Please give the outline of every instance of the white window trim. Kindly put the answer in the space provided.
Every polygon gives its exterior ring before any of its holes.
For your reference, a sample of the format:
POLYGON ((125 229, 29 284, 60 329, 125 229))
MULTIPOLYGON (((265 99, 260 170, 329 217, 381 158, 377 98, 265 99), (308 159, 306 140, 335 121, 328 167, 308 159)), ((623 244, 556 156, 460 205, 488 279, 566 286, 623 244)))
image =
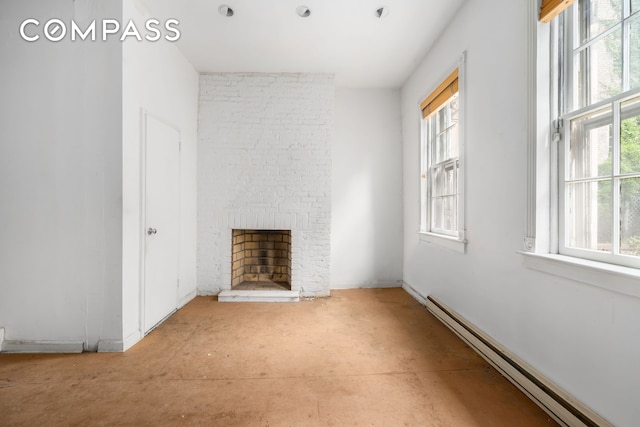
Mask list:
POLYGON ((550 38, 550 25, 538 22, 538 2, 530 2, 528 13, 528 55, 527 168, 527 190, 525 234, 523 240, 523 250, 516 252, 523 255, 524 265, 528 268, 634 297, 640 297, 640 269, 622 266, 558 254, 559 227, 558 222, 558 158, 557 141, 554 137, 555 130, 551 126, 551 106, 549 101, 553 89, 549 81, 548 74, 551 65, 549 52, 550 38), (538 100, 538 94, 549 94, 546 102, 544 95, 538 100))
POLYGON ((524 265, 531 269, 562 277, 597 287, 620 293, 626 295, 640 298, 640 270, 633 268, 564 255, 554 254, 538 254, 523 251, 518 253, 524 255, 524 265))
MULTIPOLYGON (((446 234, 423 230, 423 212, 426 206, 430 201, 425 199, 425 181, 421 176, 420 181, 419 212, 420 224, 419 234, 420 241, 437 245, 464 254, 466 249, 465 226, 465 174, 466 108, 466 50, 458 58, 455 64, 447 70, 444 76, 449 76, 457 67, 458 71, 458 100, 459 104, 458 117, 458 123, 459 153, 458 157, 459 165, 458 189, 459 193, 458 212, 458 230, 457 235, 446 234)), ((425 166, 423 156, 427 127, 426 121, 421 116, 420 143, 420 175, 424 173, 425 166)), ((443 78, 434 85, 439 85, 443 78)), ((426 222, 431 221, 427 215, 426 222)), ((421 98, 426 98, 427 94, 421 98)))
POLYGON ((430 232, 420 231, 419 235, 420 237, 420 241, 432 244, 439 246, 461 253, 465 253, 467 241, 458 237, 450 236, 442 234, 438 234, 430 232))

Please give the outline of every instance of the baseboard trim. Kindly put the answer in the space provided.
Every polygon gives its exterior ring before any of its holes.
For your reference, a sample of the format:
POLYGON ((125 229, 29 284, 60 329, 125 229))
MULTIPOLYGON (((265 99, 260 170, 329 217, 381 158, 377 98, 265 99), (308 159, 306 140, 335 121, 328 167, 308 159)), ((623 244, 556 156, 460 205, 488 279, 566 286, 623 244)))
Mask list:
POLYGON ((2 343, 1 351, 5 353, 82 353, 84 350, 84 341, 37 341, 15 340, 3 340, 2 343))
POLYGON ((5 330, 4 328, 0 327, 0 352, 2 352, 3 342, 4 342, 5 330))
POLYGON ((429 311, 468 344, 503 375, 560 424, 568 426, 607 427, 614 426, 597 414, 557 385, 553 383, 522 360, 507 350, 503 348, 494 340, 443 303, 429 295, 426 299, 426 306, 429 311))
POLYGON ((98 343, 97 352, 102 353, 115 353, 124 351, 124 345, 123 341, 119 340, 100 340, 98 343))
POLYGON ((407 283, 403 281, 402 284, 402 288, 421 304, 421 305, 426 306, 426 301, 425 297, 420 294, 420 293, 407 283))
POLYGON ((140 331, 136 330, 123 340, 99 340, 97 352, 113 353, 124 352, 136 344, 142 339, 142 335, 140 331))
POLYGON ((196 298, 197 294, 196 290, 195 290, 180 298, 180 299, 178 303, 178 309, 182 308, 184 306, 195 298, 196 298))
POLYGON ((123 340, 123 352, 126 351, 132 347, 143 339, 143 334, 141 330, 136 330, 136 331, 132 333, 123 340))

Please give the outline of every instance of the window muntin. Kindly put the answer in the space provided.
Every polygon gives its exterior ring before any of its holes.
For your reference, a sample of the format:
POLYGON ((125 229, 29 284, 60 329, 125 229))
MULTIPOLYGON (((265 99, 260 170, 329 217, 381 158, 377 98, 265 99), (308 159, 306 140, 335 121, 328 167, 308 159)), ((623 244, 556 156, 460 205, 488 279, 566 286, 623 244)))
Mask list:
POLYGON ((564 136, 560 151, 559 200, 560 228, 559 253, 640 268, 640 89, 640 0, 579 0, 569 11, 565 37, 568 61, 566 72, 568 82, 565 93, 564 136))

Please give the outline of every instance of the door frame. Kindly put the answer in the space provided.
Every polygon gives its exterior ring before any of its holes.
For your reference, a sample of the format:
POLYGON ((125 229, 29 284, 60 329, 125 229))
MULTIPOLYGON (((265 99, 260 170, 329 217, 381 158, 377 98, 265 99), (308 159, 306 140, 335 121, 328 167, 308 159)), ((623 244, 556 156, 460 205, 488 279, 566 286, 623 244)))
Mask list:
POLYGON ((182 133, 179 127, 170 121, 141 107, 140 112, 140 188, 139 249, 139 314, 138 319, 140 334, 141 338, 145 337, 170 316, 177 311, 179 299, 180 260, 181 252, 179 246, 177 253, 178 273, 175 299, 176 297, 176 308, 169 313, 155 325, 148 330, 145 330, 146 294, 146 232, 147 227, 146 223, 147 187, 147 128, 148 118, 151 118, 175 130, 178 135, 178 238, 180 243, 181 235, 181 177, 182 173, 181 162, 181 155, 182 133))

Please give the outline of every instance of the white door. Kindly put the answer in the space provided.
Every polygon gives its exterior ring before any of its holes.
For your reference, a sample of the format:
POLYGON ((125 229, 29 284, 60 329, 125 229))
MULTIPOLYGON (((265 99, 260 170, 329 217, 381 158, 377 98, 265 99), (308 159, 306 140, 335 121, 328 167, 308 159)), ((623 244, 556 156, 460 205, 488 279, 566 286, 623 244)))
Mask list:
POLYGON ((180 135, 176 129, 147 114, 145 120, 146 171, 145 176, 145 215, 144 290, 143 294, 144 328, 145 333, 177 309, 178 281, 179 231, 179 163, 180 135))

